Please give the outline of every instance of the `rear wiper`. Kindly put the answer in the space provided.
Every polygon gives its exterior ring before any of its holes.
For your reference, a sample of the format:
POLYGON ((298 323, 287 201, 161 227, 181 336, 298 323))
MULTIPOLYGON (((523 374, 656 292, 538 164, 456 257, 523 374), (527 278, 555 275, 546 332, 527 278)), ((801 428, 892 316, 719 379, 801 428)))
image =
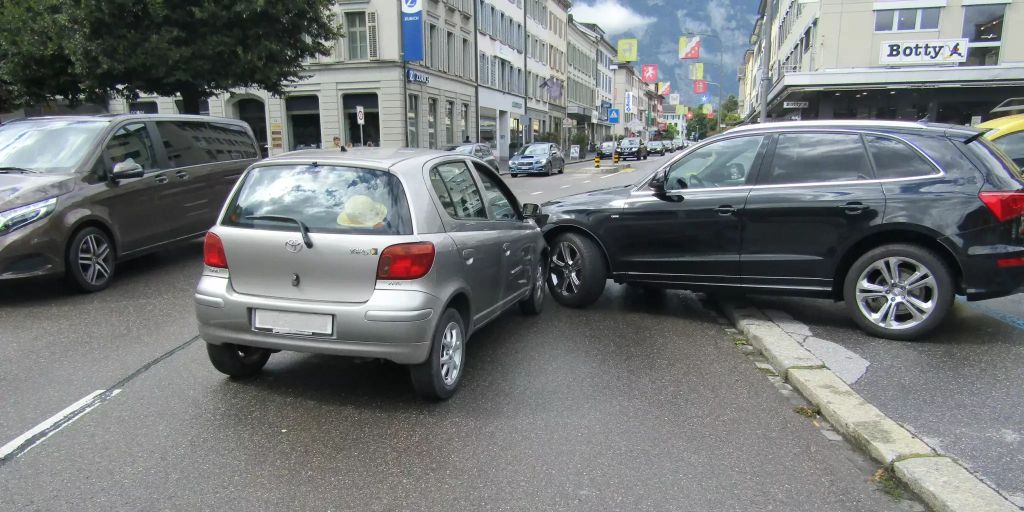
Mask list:
POLYGON ((37 171, 18 167, 2 166, 0 169, 0 173, 7 173, 12 171, 15 172, 29 174, 34 174, 39 172, 37 171))
POLYGON ((293 217, 276 215, 255 215, 244 217, 248 220, 257 220, 287 222, 291 222, 298 225, 304 243, 307 248, 313 248, 313 244, 311 239, 309 236, 309 230, 305 223, 298 219, 293 217))

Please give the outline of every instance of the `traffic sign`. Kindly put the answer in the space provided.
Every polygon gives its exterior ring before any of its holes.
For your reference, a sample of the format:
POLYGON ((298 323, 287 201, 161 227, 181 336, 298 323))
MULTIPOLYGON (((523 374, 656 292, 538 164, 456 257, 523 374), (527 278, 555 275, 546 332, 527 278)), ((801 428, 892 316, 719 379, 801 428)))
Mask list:
POLYGON ((618 124, 620 121, 620 113, 619 109, 608 109, 608 122, 612 124, 618 124))
POLYGON ((365 115, 363 106, 358 106, 356 107, 356 111, 357 121, 358 125, 364 125, 365 123, 365 115))

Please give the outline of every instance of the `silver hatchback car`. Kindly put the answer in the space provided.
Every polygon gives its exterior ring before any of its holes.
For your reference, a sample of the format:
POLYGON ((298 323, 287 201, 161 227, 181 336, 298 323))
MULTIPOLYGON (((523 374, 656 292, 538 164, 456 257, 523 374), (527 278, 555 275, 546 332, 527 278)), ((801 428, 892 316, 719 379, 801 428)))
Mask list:
POLYGON ((521 205, 495 172, 481 161, 468 155, 413 149, 358 149, 345 152, 314 150, 289 153, 254 164, 241 177, 204 244, 205 269, 194 294, 199 328, 213 366, 229 376, 244 377, 259 373, 272 353, 282 350, 384 359, 409 366, 416 393, 426 398, 443 399, 452 395, 464 373, 465 345, 471 333, 517 303, 526 314, 539 314, 543 305, 548 248, 534 219, 540 208, 533 204, 521 205))

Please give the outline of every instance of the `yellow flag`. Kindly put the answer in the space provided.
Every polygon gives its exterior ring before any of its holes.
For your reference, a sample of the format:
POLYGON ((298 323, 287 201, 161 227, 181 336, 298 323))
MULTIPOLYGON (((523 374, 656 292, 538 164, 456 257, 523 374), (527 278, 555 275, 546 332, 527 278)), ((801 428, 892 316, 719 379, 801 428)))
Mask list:
POLYGON ((677 105, 676 108, 676 114, 682 116, 686 114, 687 112, 687 107, 684 105, 677 105))
POLYGON ((688 38, 684 36, 679 38, 679 44, 678 55, 680 60, 684 59, 684 55, 686 54, 688 42, 688 38))
POLYGON ((690 80, 704 80, 704 63, 695 63, 690 65, 690 80))
POLYGON ((618 62, 634 62, 638 61, 638 40, 634 38, 629 39, 620 39, 617 46, 618 52, 618 62))
POLYGON ((707 114, 713 112, 713 106, 711 103, 707 103, 703 105, 703 113, 707 114))

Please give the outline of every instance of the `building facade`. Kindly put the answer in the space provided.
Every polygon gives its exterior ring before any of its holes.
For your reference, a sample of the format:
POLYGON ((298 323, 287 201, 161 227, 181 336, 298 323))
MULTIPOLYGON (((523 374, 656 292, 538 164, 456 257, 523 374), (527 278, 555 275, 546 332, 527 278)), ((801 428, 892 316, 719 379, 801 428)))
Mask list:
POLYGON ((926 120, 970 125, 990 118, 989 111, 1006 98, 1024 96, 1024 0, 877 0, 869 3, 855 0, 776 0, 762 3, 760 19, 751 38, 751 50, 740 75, 740 91, 747 120, 759 115, 758 89, 761 55, 767 49, 769 56, 768 117, 790 119, 863 119, 926 120), (760 24, 771 19, 769 38, 762 42, 760 24))
POLYGON ((479 100, 479 141, 488 143, 499 158, 508 158, 523 142, 523 129, 526 112, 526 22, 523 0, 476 0, 479 100))
POLYGON ((645 125, 646 109, 641 107, 641 102, 646 103, 645 85, 640 79, 632 63, 618 63, 615 65, 614 106, 620 113, 620 122, 613 126, 613 135, 617 137, 626 137, 639 133, 645 125), (640 125, 633 125, 633 121, 637 121, 640 125))
POLYGON ((585 29, 570 19, 568 25, 567 58, 568 79, 567 88, 567 127, 572 134, 573 143, 582 133, 588 143, 595 140, 595 124, 597 120, 597 99, 595 86, 597 82, 597 39, 585 29))

